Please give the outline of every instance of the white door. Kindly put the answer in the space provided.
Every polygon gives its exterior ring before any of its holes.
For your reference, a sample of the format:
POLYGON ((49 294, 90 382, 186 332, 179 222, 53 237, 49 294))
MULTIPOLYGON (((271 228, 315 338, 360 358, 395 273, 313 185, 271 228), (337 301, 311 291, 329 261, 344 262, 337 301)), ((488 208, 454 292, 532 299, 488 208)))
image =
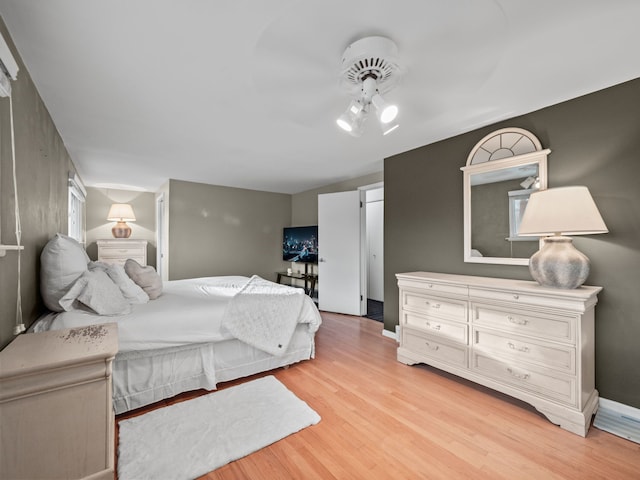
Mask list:
POLYGON ((384 201, 381 200, 367 202, 366 217, 367 246, 368 254, 368 282, 367 295, 369 299, 384 302, 384 288, 383 284, 384 278, 383 268, 384 264, 383 235, 384 213, 384 201))
POLYGON ((319 254, 318 272, 319 292, 319 309, 327 311, 355 315, 363 315, 366 310, 366 298, 364 300, 362 276, 363 265, 362 258, 364 235, 363 236, 362 202, 360 190, 318 195, 318 232, 319 254))
POLYGON ((167 281, 168 279, 167 258, 165 254, 166 247, 165 226, 165 216, 166 212, 164 202, 164 192, 156 196, 156 241, 157 245, 156 258, 156 269, 162 280, 167 281))

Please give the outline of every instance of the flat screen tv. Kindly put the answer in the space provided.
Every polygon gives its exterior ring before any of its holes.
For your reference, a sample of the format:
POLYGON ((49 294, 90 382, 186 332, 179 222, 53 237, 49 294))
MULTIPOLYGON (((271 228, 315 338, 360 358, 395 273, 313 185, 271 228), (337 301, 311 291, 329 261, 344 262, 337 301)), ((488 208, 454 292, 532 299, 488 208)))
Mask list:
POLYGON ((296 262, 318 264, 318 225, 313 226, 295 227, 285 227, 283 231, 283 260, 289 262, 296 262))

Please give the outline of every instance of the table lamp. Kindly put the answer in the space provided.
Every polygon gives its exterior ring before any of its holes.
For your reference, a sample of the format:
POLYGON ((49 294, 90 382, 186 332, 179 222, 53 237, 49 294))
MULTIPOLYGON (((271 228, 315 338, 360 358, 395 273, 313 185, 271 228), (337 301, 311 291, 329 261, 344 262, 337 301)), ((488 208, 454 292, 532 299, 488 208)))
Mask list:
POLYGON ((555 288, 572 289, 581 286, 589 275, 590 263, 588 257, 574 247, 571 238, 564 235, 585 235, 607 233, 607 228, 589 191, 586 186, 570 186, 543 190, 531 193, 517 233, 521 236, 542 236, 544 243, 541 249, 532 256, 529 263, 529 269, 533 278, 541 285, 555 288))
POLYGON ((117 223, 112 229, 112 233, 115 238, 129 238, 131 234, 132 230, 126 223, 126 221, 137 221, 131 205, 127 204, 112 204, 109 211, 107 219, 109 221, 116 221, 117 223))

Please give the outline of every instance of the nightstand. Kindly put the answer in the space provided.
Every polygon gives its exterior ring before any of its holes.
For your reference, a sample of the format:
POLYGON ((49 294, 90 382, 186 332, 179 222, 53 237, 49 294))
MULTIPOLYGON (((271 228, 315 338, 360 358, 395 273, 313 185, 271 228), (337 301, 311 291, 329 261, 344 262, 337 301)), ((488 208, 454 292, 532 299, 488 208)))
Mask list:
POLYGON ((143 266, 147 264, 147 240, 118 239, 97 240, 98 250, 98 261, 107 263, 123 265, 129 258, 134 260, 143 266))
POLYGON ((103 480, 114 478, 114 412, 112 406, 112 361, 118 350, 117 324, 111 323, 72 329, 23 334, 15 338, 0 354, 0 478, 23 479, 57 478, 103 480))

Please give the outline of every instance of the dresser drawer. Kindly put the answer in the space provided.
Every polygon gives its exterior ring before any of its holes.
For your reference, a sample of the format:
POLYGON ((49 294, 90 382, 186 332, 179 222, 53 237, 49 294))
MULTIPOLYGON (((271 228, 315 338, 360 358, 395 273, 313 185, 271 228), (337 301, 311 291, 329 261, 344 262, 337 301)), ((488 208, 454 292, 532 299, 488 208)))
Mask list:
POLYGON ((575 338, 576 318, 567 316, 558 316, 534 313, 529 310, 511 309, 476 303, 472 303, 471 307, 472 311, 471 319, 474 324, 488 326, 509 332, 548 339, 567 342, 575 344, 575 338))
POLYGON ((104 257, 120 257, 127 256, 130 258, 134 256, 142 257, 146 252, 146 248, 142 247, 104 247, 100 247, 100 255, 104 257))
POLYGON ((127 259, 132 259, 142 265, 146 265, 147 261, 147 241, 143 240, 136 240, 125 239, 121 240, 97 240, 98 250, 98 261, 114 264, 124 265, 127 259))
POLYGON ((124 266, 127 259, 131 259, 135 260, 139 264, 144 266, 146 263, 146 256, 107 256, 101 255, 103 256, 99 256, 98 261, 111 264, 115 264, 124 266))
POLYGON ((422 331, 436 337, 444 338, 459 343, 468 344, 468 325, 465 323, 450 322, 438 319, 434 319, 411 312, 403 311, 403 324, 422 331))
POLYGON ((479 349, 485 352, 490 352, 496 355, 511 358, 519 362, 538 365, 542 367, 560 370, 568 374, 574 374, 576 370, 575 365, 576 360, 575 347, 540 342, 532 339, 494 330, 473 327, 472 345, 474 349, 479 349))
POLYGON ((466 301, 428 295, 404 291, 402 297, 403 305, 403 309, 409 310, 431 317, 442 318, 460 322, 467 322, 468 303, 466 301))
POLYGON ((489 290, 484 288, 470 287, 469 294, 471 301, 496 300, 509 303, 510 306, 532 306, 559 309, 569 311, 582 308, 578 300, 570 296, 573 291, 569 291, 569 295, 563 297, 558 294, 558 289, 548 289, 539 293, 526 293, 522 291, 505 289, 493 290, 489 290))
POLYGON ((475 373, 496 379, 508 385, 557 401, 573 406, 577 406, 577 390, 576 377, 558 372, 530 365, 524 365, 474 350, 471 357, 471 368, 475 373))
POLYGON ((467 368, 467 349, 465 345, 456 345, 443 342, 409 328, 402 328, 402 346, 413 352, 433 359, 460 367, 467 368))

